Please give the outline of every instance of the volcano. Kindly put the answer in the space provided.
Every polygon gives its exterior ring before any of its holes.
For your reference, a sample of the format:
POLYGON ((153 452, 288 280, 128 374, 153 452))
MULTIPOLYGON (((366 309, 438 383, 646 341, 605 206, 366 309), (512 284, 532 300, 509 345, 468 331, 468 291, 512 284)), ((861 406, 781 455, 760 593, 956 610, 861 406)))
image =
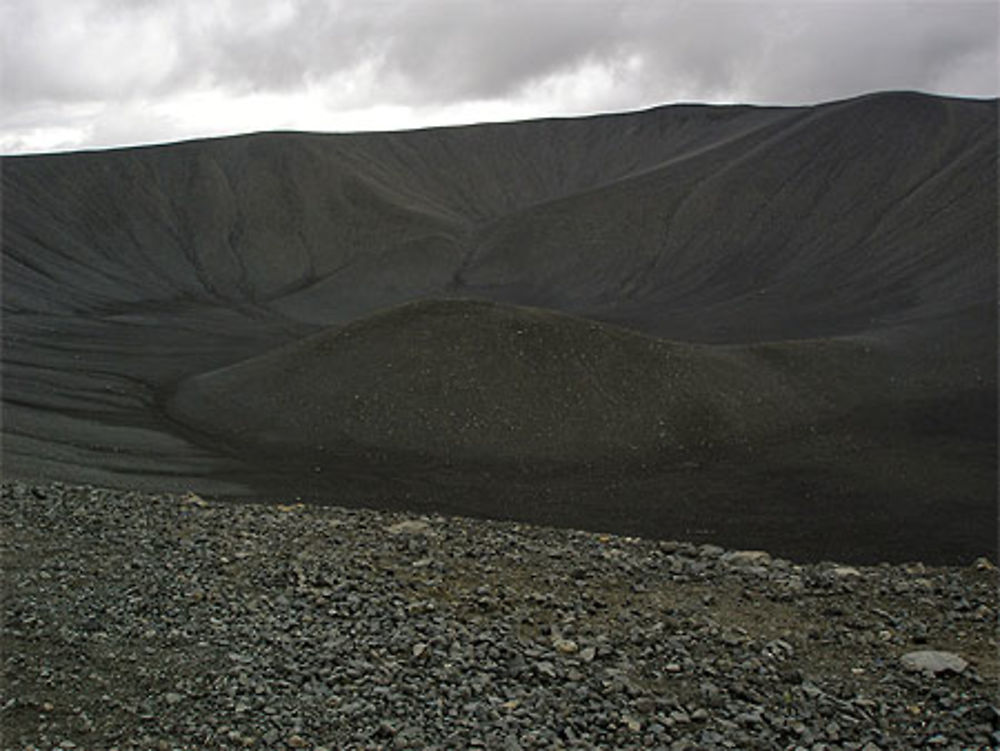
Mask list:
POLYGON ((800 559, 967 561, 997 552, 997 102, 894 92, 807 107, 675 105, 625 114, 368 134, 264 133, 147 147, 5 158, 3 165, 3 458, 6 477, 87 482, 106 486, 433 511, 757 548, 800 559))

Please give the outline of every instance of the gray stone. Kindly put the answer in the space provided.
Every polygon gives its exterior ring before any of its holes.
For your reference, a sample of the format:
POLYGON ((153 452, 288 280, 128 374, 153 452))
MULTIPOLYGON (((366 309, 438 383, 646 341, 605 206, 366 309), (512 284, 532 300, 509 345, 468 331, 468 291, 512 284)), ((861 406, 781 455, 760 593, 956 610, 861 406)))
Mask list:
POLYGON ((860 570, 853 566, 839 565, 832 568, 831 571, 834 576, 840 579, 860 578, 861 574, 860 570))
POLYGON ((706 559, 716 559, 721 557, 725 552, 724 548, 711 544, 703 544, 698 549, 698 557, 706 559))
POLYGON ((988 572, 997 571, 997 566, 986 557, 979 557, 973 562, 972 566, 975 570, 988 572))
POLYGON ((741 550, 737 551, 733 551, 722 556, 724 562, 734 566, 768 566, 771 562, 771 555, 765 551, 759 550, 741 550))
POLYGON ((575 654, 579 649, 577 644, 574 640, 557 637, 552 640, 553 647, 559 652, 563 654, 575 654))
POLYGON ((556 673, 555 666, 550 661, 541 661, 535 665, 537 671, 542 674, 552 678, 556 677, 556 673))
POLYGON ((388 533, 392 535, 409 534, 427 534, 430 530, 430 525, 426 522, 418 520, 404 520, 391 525, 385 528, 388 533))
POLYGON ((954 653, 944 651, 924 650, 904 654, 901 658, 901 664, 909 670, 935 676, 950 673, 962 673, 968 665, 966 661, 954 653))

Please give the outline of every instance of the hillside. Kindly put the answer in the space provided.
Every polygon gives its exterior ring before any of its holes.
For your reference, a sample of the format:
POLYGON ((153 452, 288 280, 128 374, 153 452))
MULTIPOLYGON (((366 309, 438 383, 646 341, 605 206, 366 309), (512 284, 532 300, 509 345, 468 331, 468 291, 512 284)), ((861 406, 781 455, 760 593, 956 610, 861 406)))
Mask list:
POLYGON ((290 494, 317 501, 442 511, 768 549, 799 558, 966 560, 996 551, 997 102, 889 93, 801 108, 674 106, 620 115, 371 134, 267 133, 132 149, 5 158, 3 168, 3 455, 5 476, 256 498, 290 494))

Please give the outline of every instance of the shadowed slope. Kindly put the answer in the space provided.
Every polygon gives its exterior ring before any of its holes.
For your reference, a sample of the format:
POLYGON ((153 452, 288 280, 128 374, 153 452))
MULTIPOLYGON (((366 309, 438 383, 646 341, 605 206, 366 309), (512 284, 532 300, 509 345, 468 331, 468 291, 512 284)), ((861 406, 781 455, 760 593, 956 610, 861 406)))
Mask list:
POLYGON ((996 171, 995 106, 964 107, 924 97, 901 95, 851 101, 819 108, 791 120, 594 191, 527 209, 490 226, 461 276, 466 289, 532 302, 540 298, 557 307, 676 339, 733 342, 851 334, 916 318, 936 318, 968 305, 991 305, 995 299, 996 257, 984 250, 996 247, 996 171))
POLYGON ((684 535, 826 556, 966 557, 995 547, 997 103, 884 93, 810 108, 675 106, 631 114, 380 134, 262 134, 135 149, 5 159, 3 173, 3 376, 5 473, 242 495, 307 492, 317 499, 408 505, 670 536, 684 535))
POLYGON ((4 226, 11 294, 4 304, 23 310, 107 309, 138 300, 189 298, 214 303, 276 301, 294 291, 320 286, 323 323, 347 319, 360 281, 375 288, 359 301, 370 311, 417 293, 444 290, 472 248, 474 230, 514 210, 582 192, 647 169, 694 149, 705 149, 794 116, 796 110, 682 107, 627 115, 384 134, 350 135, 264 134, 108 152, 9 158, 4 169, 5 190, 19 197, 7 207, 4 226))
POLYGON ((101 313, 179 299, 224 306, 259 305, 317 325, 339 323, 413 297, 457 293, 570 311, 680 340, 747 341, 849 333, 994 301, 996 231, 995 104, 893 93, 811 108, 673 107, 626 115, 390 134, 339 136, 267 134, 130 150, 7 159, 4 171, 5 308, 10 311, 101 313))

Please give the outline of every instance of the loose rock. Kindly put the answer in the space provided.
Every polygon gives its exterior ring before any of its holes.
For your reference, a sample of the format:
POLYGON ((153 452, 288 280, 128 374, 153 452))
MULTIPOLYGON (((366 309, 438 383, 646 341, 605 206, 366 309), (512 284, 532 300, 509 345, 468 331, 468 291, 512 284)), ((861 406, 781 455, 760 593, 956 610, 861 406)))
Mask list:
POLYGON ((901 662, 904 667, 910 670, 932 675, 938 675, 951 673, 960 674, 969 666, 966 661, 954 653, 942 651, 925 650, 906 653, 901 658, 901 662))
POLYGON ((6 586, 0 644, 5 666, 0 715, 3 751, 47 751, 60 747, 133 749, 362 748, 791 748, 875 751, 920 747, 989 748, 998 738, 995 712, 997 572, 986 567, 870 566, 780 561, 767 553, 456 518, 409 516, 357 509, 237 504, 78 486, 5 482, 0 507, 6 586), (920 643, 961 645, 962 656, 911 658, 920 643))

